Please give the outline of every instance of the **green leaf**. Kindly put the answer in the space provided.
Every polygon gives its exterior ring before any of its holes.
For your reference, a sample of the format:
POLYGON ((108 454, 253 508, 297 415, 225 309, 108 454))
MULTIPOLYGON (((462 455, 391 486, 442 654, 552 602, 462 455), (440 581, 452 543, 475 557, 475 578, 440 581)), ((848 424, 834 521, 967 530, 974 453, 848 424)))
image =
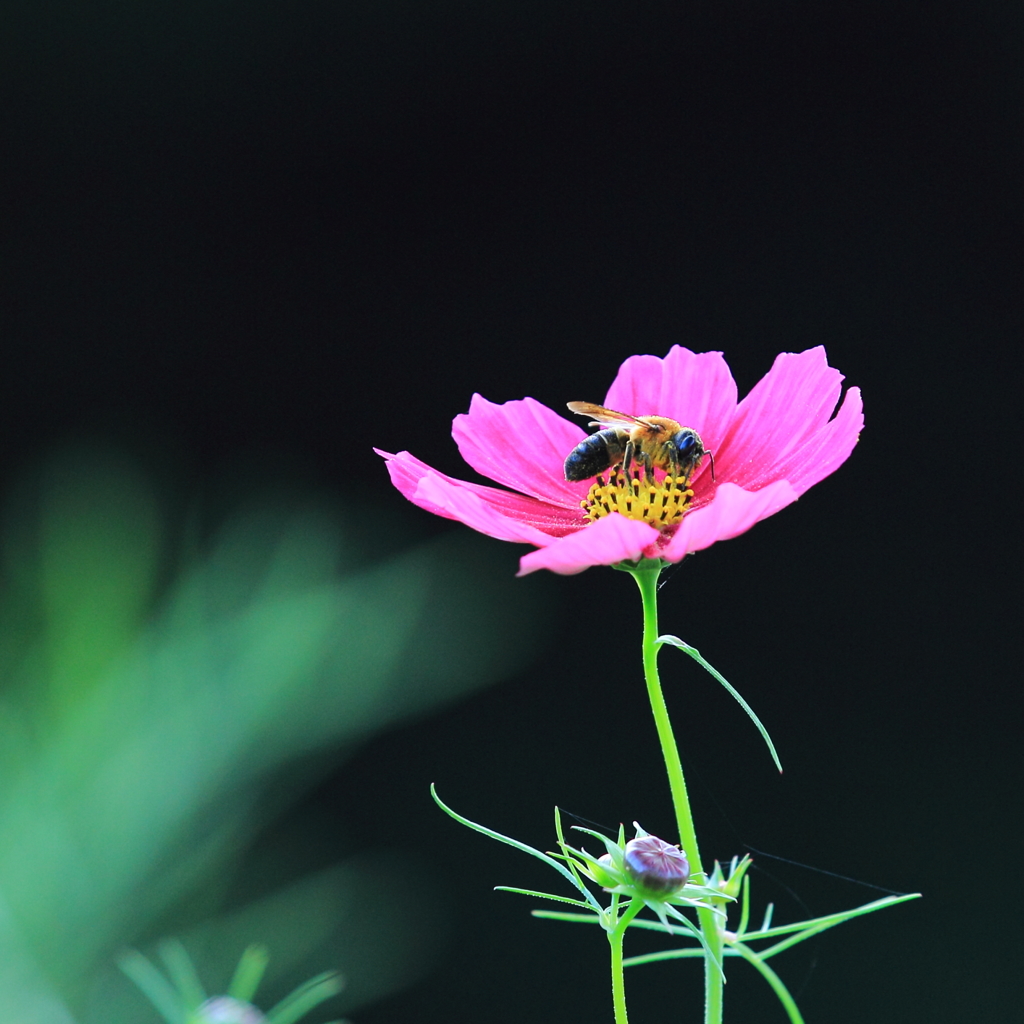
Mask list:
POLYGON ((664 635, 657 638, 656 643, 661 644, 666 644, 679 648, 695 660, 711 674, 729 692, 745 711, 751 719, 761 734, 768 747, 773 760, 780 774, 783 770, 775 747, 766 729, 750 706, 732 685, 711 665, 702 657, 697 649, 687 644, 679 638, 671 635, 664 635))
POLYGON ((516 893, 533 897, 547 899, 571 905, 587 911, 592 910, 587 903, 558 895, 515 887, 507 886, 496 886, 494 891, 504 891, 516 893))
POLYGON ((169 939, 160 943, 158 950, 172 980, 180 995, 187 1013, 194 1013, 207 997, 194 965, 185 948, 178 940, 169 939))
POLYGON ((169 1024, 183 1024, 186 1011, 180 994, 154 965, 141 954, 133 950, 127 950, 118 957, 118 966, 139 988, 165 1020, 169 1024))
POLYGON ((525 844, 480 825, 460 815, 443 803, 436 791, 435 785, 431 783, 430 790, 433 799, 444 812, 463 825, 537 858, 555 869, 583 894, 587 902, 596 912, 601 913, 602 909, 589 889, 568 869, 552 857, 525 844))
POLYGON ((745 931, 749 921, 750 901, 750 876, 745 874, 742 881, 742 896, 740 920, 737 934, 742 935, 745 931))
POLYGON ((919 893, 889 896, 859 907, 814 919, 771 928, 767 927, 757 931, 739 935, 745 942, 788 934, 792 937, 765 950, 760 951, 758 955, 766 959, 821 932, 853 918, 920 897, 919 893))
POLYGON ((556 805, 554 809, 554 817, 555 829, 561 854, 549 854, 554 858, 564 862, 575 880, 574 884, 579 891, 586 892, 586 886, 581 875, 579 863, 568 854, 575 852, 565 842, 560 810, 556 805))
POLYGON ((531 916, 545 919, 565 921, 573 923, 596 924, 602 923, 591 913, 577 914, 559 911, 553 911, 538 909, 531 911, 531 916))
POLYGON ((238 1000, 251 1003, 267 966, 269 958, 268 950, 263 946, 254 944, 246 948, 240 959, 228 988, 227 994, 231 997, 238 1000))
POLYGON ((293 1024, 312 1009, 341 990, 343 986, 340 975, 332 970, 316 976, 301 985, 277 1004, 266 1014, 266 1024, 293 1024))

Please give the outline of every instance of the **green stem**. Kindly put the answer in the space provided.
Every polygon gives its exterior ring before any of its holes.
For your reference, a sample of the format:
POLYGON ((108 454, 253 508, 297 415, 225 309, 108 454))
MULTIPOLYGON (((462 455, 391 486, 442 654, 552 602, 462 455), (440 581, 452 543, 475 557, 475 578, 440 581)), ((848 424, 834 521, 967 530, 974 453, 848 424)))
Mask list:
MULTIPOLYGON (((644 673, 652 712, 665 763, 682 848, 688 858, 692 874, 703 872, 696 835, 681 763, 657 669, 657 656, 661 645, 655 642, 659 635, 657 617, 657 583, 662 567, 659 562, 650 561, 630 570, 640 589, 643 605, 643 637, 642 646, 644 673)), ((705 955, 705 1024, 721 1024, 723 1011, 723 974, 712 958, 705 955)), ((698 909, 698 922, 709 948, 720 964, 724 964, 722 935, 716 913, 709 909, 698 909)))
POLYGON ((623 961, 623 940, 628 925, 645 904, 638 898, 634 898, 615 927, 607 933, 611 952, 611 973, 614 1015, 615 1024, 628 1024, 628 1020, 625 996, 623 961))

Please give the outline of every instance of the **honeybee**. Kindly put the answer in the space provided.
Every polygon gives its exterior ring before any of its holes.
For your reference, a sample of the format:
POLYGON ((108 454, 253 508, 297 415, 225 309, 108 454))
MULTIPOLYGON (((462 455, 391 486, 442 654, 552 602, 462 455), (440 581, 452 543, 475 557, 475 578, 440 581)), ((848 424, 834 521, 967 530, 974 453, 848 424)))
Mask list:
POLYGON ((565 479, 570 482, 588 479, 621 463, 624 474, 629 475, 635 463, 647 478, 655 467, 679 477, 690 478, 706 454, 711 458, 712 476, 714 481, 714 454, 706 449, 697 432, 669 418, 658 416, 636 417, 587 402, 569 402, 568 407, 573 413, 593 417, 590 426, 602 426, 606 428, 584 438, 569 454, 564 463, 565 479))

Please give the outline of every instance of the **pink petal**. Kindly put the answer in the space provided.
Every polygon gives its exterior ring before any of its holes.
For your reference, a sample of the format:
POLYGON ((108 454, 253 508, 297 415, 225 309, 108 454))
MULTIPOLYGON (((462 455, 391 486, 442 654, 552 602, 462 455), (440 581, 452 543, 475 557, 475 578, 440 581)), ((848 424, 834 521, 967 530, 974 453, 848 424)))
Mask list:
POLYGON ((387 460, 387 469, 396 488, 413 503, 432 513, 461 522, 488 535, 504 540, 543 544, 550 543, 552 537, 559 537, 584 527, 583 512, 578 508, 569 510, 499 489, 458 480, 439 473, 406 451, 394 455, 374 449, 387 460))
POLYGON ((850 455, 857 442, 864 425, 863 406, 860 389, 852 386, 847 391, 837 415, 800 447, 778 463, 778 474, 789 480, 799 494, 803 494, 809 488, 836 470, 850 455))
POLYGON ((605 403, 607 407, 635 415, 665 415, 697 430, 706 446, 715 449, 731 423, 737 407, 737 387, 720 351, 696 354, 681 346, 673 346, 664 359, 650 355, 639 355, 626 359, 608 392, 605 403))
POLYGON ((626 560, 634 561, 643 557, 645 550, 652 548, 659 536, 658 530, 644 522, 628 519, 618 514, 612 514, 599 520, 583 529, 554 541, 548 541, 547 546, 523 556, 520 563, 519 577, 541 569, 547 569, 562 574, 575 574, 593 565, 609 565, 626 560))
POLYGON ((733 484, 725 483, 718 485, 714 501, 687 514, 676 532, 663 550, 659 552, 660 556, 672 562, 678 562, 688 553, 706 548, 717 541, 732 538, 748 530, 758 521, 772 515, 797 499, 798 493, 787 480, 779 480, 756 491, 747 491, 733 484))
POLYGON ((564 460, 585 435, 583 425, 573 423, 535 400, 528 398, 496 404, 474 394, 469 412, 455 417, 452 433, 466 462, 481 474, 501 484, 544 501, 576 509, 588 490, 586 483, 568 483, 564 478, 564 460))
POLYGON ((800 493, 836 468, 849 454, 863 424, 858 390, 850 388, 841 415, 829 423, 840 396, 841 374, 827 364, 824 348, 819 347, 800 353, 780 353, 769 372, 740 403, 734 422, 716 453, 716 468, 719 480, 732 482, 753 491, 774 480, 788 478, 800 493))

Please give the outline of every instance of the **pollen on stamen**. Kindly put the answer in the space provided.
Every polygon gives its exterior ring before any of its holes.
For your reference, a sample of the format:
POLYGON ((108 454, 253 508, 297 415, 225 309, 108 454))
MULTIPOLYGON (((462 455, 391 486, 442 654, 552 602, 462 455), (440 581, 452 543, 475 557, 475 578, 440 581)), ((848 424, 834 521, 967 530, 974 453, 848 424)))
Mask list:
POLYGON ((691 487, 692 478, 669 475, 657 480, 650 476, 642 477, 638 470, 626 477, 620 465, 614 469, 607 480, 602 476, 598 476, 581 505, 587 521, 591 523, 616 511, 628 518, 644 521, 658 528, 663 528, 678 525, 690 507, 694 493, 691 487))

